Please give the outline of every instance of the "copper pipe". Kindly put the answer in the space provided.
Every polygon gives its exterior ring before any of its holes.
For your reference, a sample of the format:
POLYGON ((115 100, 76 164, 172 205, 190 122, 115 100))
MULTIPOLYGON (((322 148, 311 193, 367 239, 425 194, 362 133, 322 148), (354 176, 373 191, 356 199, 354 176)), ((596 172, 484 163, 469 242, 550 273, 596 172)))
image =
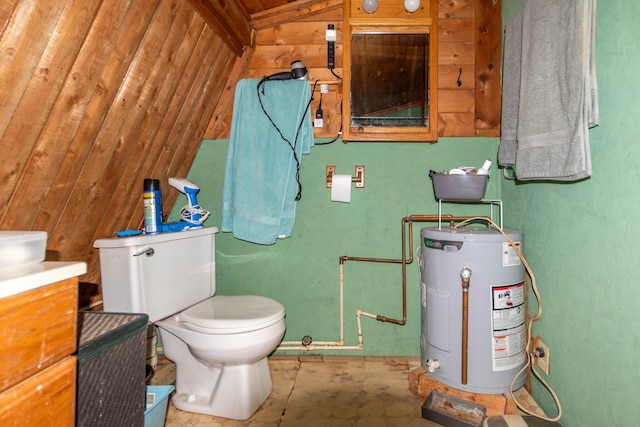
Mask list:
POLYGON ((413 222, 436 222, 444 220, 449 222, 451 227, 455 226, 455 221, 464 221, 473 218, 480 220, 485 220, 487 223, 487 228, 491 228, 490 218, 485 216, 481 217, 465 216, 454 216, 447 214, 440 215, 438 214, 430 214, 426 215, 412 215, 403 218, 401 222, 402 226, 401 242, 402 242, 402 259, 377 258, 344 256, 340 256, 339 261, 341 265, 348 261, 373 262, 402 264, 402 320, 390 318, 380 315, 376 315, 376 320, 383 322, 392 323, 402 326, 406 324, 407 317, 406 290, 406 265, 413 263, 413 222), (409 258, 406 257, 406 224, 409 223, 409 258))
POLYGON ((461 384, 467 384, 467 375, 468 353, 468 288, 463 290, 462 305, 463 309, 462 318, 462 349, 461 384))
POLYGON ((463 268, 461 272, 460 271, 462 290, 462 333, 461 376, 461 384, 467 384, 468 358, 468 295, 470 282, 471 272, 470 268, 463 268))

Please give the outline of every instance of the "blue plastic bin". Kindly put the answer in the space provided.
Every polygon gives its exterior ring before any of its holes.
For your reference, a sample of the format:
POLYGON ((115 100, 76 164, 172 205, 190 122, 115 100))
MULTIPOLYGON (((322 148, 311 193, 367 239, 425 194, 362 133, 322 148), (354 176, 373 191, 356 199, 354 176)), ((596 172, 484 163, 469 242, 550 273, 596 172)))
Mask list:
POLYGON ((174 389, 174 385, 163 385, 161 386, 147 386, 147 407, 144 414, 144 427, 164 427, 169 395, 174 389))

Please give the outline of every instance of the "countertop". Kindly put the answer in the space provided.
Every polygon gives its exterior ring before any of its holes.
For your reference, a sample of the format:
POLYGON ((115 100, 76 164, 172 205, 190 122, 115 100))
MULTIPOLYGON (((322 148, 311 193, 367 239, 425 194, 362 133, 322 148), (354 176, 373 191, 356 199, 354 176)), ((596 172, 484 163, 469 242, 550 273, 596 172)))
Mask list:
POLYGON ((45 261, 41 262, 22 265, 17 267, 13 267, 0 269, 0 298, 7 297, 53 283, 64 280, 84 274, 87 270, 86 263, 82 262, 66 262, 45 261))

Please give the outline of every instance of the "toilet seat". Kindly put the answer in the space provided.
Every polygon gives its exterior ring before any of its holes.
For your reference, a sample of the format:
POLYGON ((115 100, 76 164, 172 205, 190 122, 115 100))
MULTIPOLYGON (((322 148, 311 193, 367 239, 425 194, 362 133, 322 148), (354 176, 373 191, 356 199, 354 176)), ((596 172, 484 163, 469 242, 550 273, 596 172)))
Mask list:
POLYGON ((185 310, 176 316, 177 320, 190 329, 203 333, 216 334, 231 334, 252 331, 268 327, 283 319, 285 312, 284 307, 276 301, 262 296, 244 295, 242 296, 216 296, 203 301, 185 310))

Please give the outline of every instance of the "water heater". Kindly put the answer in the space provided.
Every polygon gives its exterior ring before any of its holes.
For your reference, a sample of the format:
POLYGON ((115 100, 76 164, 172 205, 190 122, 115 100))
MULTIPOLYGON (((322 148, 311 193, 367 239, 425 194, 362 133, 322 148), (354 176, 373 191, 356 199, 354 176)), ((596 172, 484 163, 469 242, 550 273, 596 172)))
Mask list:
MULTIPOLYGON (((435 380, 457 389, 475 393, 498 394, 509 392, 512 380, 526 363, 527 334, 526 329, 525 269, 512 244, 497 230, 484 227, 467 226, 456 228, 422 228, 421 233, 421 253, 420 258, 422 305, 421 363, 424 368, 435 380)), ((516 230, 503 230, 519 250, 523 250, 524 234, 516 230)), ((525 376, 521 375, 514 385, 514 391, 524 384, 525 376)))

